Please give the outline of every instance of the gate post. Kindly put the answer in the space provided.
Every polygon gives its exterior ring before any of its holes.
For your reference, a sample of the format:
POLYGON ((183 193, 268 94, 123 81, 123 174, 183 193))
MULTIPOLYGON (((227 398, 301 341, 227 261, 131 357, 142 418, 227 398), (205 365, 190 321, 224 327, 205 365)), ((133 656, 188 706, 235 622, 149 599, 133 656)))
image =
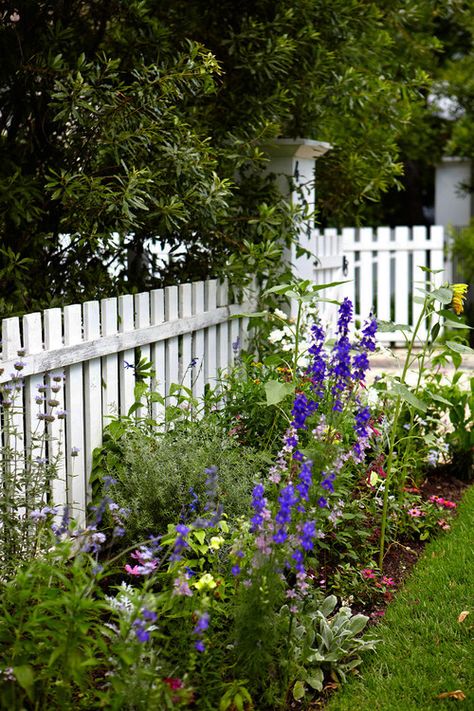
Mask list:
MULTIPOLYGON (((276 182, 282 194, 294 205, 300 205, 308 210, 310 214, 314 213, 316 198, 315 182, 316 160, 330 150, 332 146, 328 143, 304 138, 278 138, 263 146, 263 150, 267 153, 270 159, 267 168, 267 172, 275 175, 276 182)), ((313 261, 305 256, 297 257, 297 246, 293 243, 290 249, 285 249, 285 260, 291 267, 293 274, 303 279, 314 280, 314 266, 313 261)), ((298 239, 299 246, 314 252, 316 246, 312 241, 313 222, 310 218, 302 224, 298 239)), ((294 316, 295 305, 293 304, 291 310, 294 316)))

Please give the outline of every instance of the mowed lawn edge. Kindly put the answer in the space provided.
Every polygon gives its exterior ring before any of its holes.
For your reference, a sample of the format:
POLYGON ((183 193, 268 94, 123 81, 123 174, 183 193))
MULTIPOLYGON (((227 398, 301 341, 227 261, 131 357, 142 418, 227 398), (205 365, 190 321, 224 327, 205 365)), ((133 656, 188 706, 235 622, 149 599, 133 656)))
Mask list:
POLYGON ((360 676, 355 676, 328 701, 327 711, 401 711, 441 709, 459 707, 463 711, 474 710, 474 485, 465 492, 451 530, 429 543, 407 582, 387 611, 383 622, 375 629, 375 634, 382 639, 376 652, 367 657, 360 669, 360 676), (464 700, 436 698, 441 694, 461 690, 465 696, 464 700), (459 615, 466 611, 470 613, 462 622, 458 621, 459 615))

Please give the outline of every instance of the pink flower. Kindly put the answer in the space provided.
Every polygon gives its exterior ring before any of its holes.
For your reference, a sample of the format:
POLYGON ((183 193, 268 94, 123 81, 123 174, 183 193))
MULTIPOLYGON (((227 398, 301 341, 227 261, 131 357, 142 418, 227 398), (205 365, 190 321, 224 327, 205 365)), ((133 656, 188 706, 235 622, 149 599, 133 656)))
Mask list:
POLYGON ((370 616, 373 618, 379 618, 384 616, 385 614, 385 610, 374 610, 376 611, 372 612, 370 616))
POLYGON ((445 519, 439 519, 437 522, 438 525, 444 530, 450 530, 451 527, 450 526, 446 521, 445 519))
POLYGON ((373 579, 376 577, 374 572, 373 569, 366 568, 368 569, 363 569, 361 570, 361 574, 366 580, 369 579, 373 579))
POLYGON ((430 503, 435 503, 439 506, 441 506, 445 508, 453 509, 457 507, 457 504, 454 502, 443 498, 436 495, 432 495, 429 499, 430 503))
POLYGON ((383 584, 389 587, 392 587, 396 584, 393 578, 385 576, 383 576, 381 581, 382 583, 383 584))
POLYGON ((126 564, 125 567, 125 571, 131 575, 140 575, 139 567, 140 566, 136 565, 132 567, 128 564, 126 564))
POLYGON ((417 507, 408 510, 407 512, 409 516, 414 517, 421 517, 426 515, 427 514, 417 507))

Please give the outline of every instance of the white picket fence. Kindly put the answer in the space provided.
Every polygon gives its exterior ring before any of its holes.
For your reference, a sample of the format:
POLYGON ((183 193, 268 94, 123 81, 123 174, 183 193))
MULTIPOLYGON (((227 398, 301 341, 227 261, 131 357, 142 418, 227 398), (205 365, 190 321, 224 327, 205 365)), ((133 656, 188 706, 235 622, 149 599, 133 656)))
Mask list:
MULTIPOLYGON (((341 299, 346 296, 352 300, 357 317, 363 320, 373 311, 379 319, 413 326, 419 317, 421 306, 413 298, 420 295, 416 287, 423 288, 428 277, 419 267, 428 267, 435 270, 444 270, 434 278, 439 284, 451 277, 449 264, 445 263, 444 248, 444 226, 434 226, 428 229, 423 226, 408 227, 400 226, 393 229, 387 227, 369 228, 355 228, 315 230, 301 236, 301 245, 318 258, 310 260, 303 256, 293 261, 296 275, 319 283, 323 283, 347 279, 348 283, 331 290, 330 298, 341 299)), ((378 333, 378 340, 385 343, 405 344, 402 332, 378 333)), ((334 316, 334 306, 323 306, 323 314, 334 316)), ((427 325, 423 323, 419 332, 420 339, 427 338, 427 325)))
MULTIPOLYGON (((127 414, 134 401, 136 354, 150 362, 155 373, 153 388, 165 396, 172 383, 181 383, 190 388, 197 398, 203 394, 206 383, 215 383, 219 369, 228 367, 233 359, 233 344, 245 341, 248 319, 230 317, 255 310, 254 303, 228 304, 228 284, 212 280, 168 287, 150 292, 76 304, 3 320, 0 371, 0 384, 19 384, 13 408, 9 410, 14 425, 9 435, 4 428, 5 420, 0 417, 0 443, 27 452, 33 447, 32 455, 44 456, 31 433, 41 436, 47 427, 48 458, 58 463, 58 477, 52 483, 52 498, 56 504, 68 504, 82 520, 89 493, 88 482, 94 448, 101 444, 103 429, 111 415, 127 414), (21 377, 22 384, 12 376, 21 377)), ((153 415, 159 416, 161 405, 155 402, 153 415)), ((3 400, 10 395, 8 390, 3 392, 3 400)))

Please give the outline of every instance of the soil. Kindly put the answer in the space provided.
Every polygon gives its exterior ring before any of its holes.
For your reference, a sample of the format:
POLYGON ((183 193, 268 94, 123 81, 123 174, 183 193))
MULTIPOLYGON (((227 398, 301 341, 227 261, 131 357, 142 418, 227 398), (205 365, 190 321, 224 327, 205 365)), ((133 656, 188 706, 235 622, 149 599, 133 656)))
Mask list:
MULTIPOLYGON (((414 565, 420 556, 427 542, 423 541, 402 541, 391 544, 387 550, 384 560, 384 574, 394 579, 396 585, 394 586, 397 590, 410 573, 414 565)), ((448 469, 441 468, 429 474, 419 488, 419 492, 423 500, 428 500, 430 496, 435 495, 441 496, 458 504, 465 490, 470 485, 466 480, 453 477, 448 469)), ((371 618, 383 616, 377 614, 377 610, 372 610, 371 618)), ((385 601, 390 602, 394 594, 385 601)))

